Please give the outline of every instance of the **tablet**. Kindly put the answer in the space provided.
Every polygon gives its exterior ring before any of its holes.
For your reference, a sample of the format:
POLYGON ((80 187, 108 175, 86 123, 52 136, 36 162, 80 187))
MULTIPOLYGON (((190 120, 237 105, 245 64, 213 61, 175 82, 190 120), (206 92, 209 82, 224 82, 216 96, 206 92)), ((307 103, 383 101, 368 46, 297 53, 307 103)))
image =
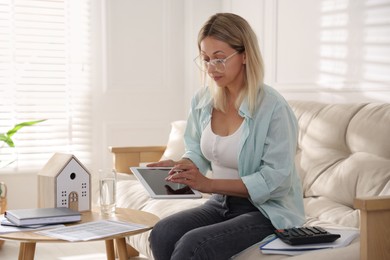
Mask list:
POLYGON ((192 189, 186 185, 182 184, 174 183, 164 180, 167 177, 171 167, 130 167, 130 169, 136 177, 141 183, 147 191, 152 198, 159 199, 171 199, 180 198, 178 199, 187 198, 201 198, 202 196, 200 192, 192 189))

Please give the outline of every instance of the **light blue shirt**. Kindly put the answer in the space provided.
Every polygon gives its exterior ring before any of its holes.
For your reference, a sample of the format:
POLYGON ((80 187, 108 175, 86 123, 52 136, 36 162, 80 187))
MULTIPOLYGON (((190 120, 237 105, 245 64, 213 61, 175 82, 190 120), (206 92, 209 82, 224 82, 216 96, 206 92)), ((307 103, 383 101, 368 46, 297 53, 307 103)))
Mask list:
MULTIPOLYGON (((297 120, 289 105, 281 95, 271 87, 264 85, 258 95, 258 104, 252 116, 246 100, 244 100, 239 109, 239 113, 244 119, 244 127, 240 141, 238 157, 238 172, 248 191, 252 202, 264 215, 270 219, 275 228, 287 228, 301 225, 305 222, 301 183, 295 167, 295 159, 298 131, 297 120)), ((183 157, 190 158, 204 175, 211 168, 211 163, 203 156, 200 146, 201 133, 210 121, 213 107, 213 102, 208 88, 202 88, 192 99, 190 112, 184 137, 186 151, 183 157)))

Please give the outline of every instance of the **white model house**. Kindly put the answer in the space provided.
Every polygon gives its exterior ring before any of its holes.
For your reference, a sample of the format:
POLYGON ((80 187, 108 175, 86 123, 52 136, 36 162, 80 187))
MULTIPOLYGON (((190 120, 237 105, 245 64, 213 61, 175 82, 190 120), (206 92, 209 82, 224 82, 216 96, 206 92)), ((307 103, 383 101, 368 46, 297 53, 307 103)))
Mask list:
POLYGON ((38 207, 44 208, 49 207, 67 207, 79 211, 89 211, 91 208, 91 175, 89 172, 75 156, 70 154, 55 153, 38 174, 38 207))

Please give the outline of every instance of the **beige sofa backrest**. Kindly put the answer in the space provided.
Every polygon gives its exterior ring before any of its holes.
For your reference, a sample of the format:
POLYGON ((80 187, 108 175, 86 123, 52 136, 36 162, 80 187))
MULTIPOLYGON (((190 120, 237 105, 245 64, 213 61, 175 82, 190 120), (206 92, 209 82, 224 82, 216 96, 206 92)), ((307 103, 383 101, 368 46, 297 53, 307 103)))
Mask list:
POLYGON ((300 127, 296 164, 302 180, 304 192, 306 212, 309 217, 317 217, 321 215, 323 221, 348 226, 358 227, 358 212, 353 209, 353 202, 356 197, 360 197, 384 195, 390 195, 390 143, 389 139, 390 131, 390 104, 324 104, 316 102, 291 101, 290 104, 297 117, 300 127), (318 208, 315 203, 319 201, 322 208, 318 208), (326 214, 326 210, 331 210, 326 214))

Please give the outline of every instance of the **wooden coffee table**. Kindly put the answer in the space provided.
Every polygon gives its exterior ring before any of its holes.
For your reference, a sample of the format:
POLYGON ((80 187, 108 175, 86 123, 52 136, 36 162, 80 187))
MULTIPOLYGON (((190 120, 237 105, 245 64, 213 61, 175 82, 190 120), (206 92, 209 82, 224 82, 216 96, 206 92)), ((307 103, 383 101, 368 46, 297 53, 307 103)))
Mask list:
MULTIPOLYGON (((115 253, 114 240, 116 247, 118 256, 120 260, 128 260, 128 255, 125 237, 145 232, 153 228, 159 219, 158 217, 150 213, 142 211, 123 208, 117 208, 114 216, 105 216, 100 214, 100 209, 96 208, 88 212, 83 212, 81 221, 74 224, 66 224, 69 225, 73 225, 106 219, 124 221, 140 224, 147 226, 146 228, 134 231, 126 232, 108 237, 88 241, 96 241, 105 240, 107 259, 110 260, 115 260, 115 253)), ((18 260, 30 260, 34 259, 36 243, 46 242, 47 243, 59 242, 64 243, 80 243, 78 242, 71 242, 51 237, 41 235, 34 233, 37 231, 28 231, 24 232, 17 232, 4 234, 0 234, 0 239, 20 241, 19 256, 18 260)))

